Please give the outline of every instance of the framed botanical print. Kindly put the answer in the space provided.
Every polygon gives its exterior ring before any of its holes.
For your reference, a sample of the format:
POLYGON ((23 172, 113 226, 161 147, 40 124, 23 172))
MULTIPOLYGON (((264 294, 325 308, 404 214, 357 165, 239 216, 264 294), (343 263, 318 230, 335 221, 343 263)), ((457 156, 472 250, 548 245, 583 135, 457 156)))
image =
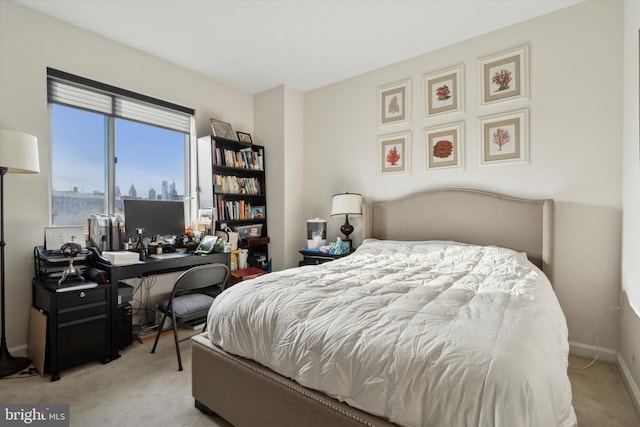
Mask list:
POLYGON ((485 57, 479 59, 479 67, 481 95, 480 93, 481 104, 484 105, 502 101, 528 97, 529 65, 528 67, 529 49, 528 45, 525 45, 497 54, 485 57))
POLYGON ((428 118, 439 114, 463 111, 463 83, 464 79, 463 72, 463 63, 454 67, 423 76, 424 86, 424 97, 425 117, 428 118))
POLYGON ((378 125, 384 125, 410 122, 411 90, 411 78, 403 81, 390 84, 378 88, 378 125))
POLYGON ((378 136, 378 153, 379 173, 384 175, 387 174, 403 174, 410 173, 410 156, 411 134, 410 131, 380 136, 378 136))
POLYGON ((529 123, 529 109, 520 110, 483 117, 480 118, 480 131, 482 144, 481 149, 481 162, 483 165, 506 162, 528 162, 529 142, 528 143, 529 123))
POLYGON ((464 169, 464 121, 453 123, 436 127, 424 128, 425 160, 425 170, 464 169))

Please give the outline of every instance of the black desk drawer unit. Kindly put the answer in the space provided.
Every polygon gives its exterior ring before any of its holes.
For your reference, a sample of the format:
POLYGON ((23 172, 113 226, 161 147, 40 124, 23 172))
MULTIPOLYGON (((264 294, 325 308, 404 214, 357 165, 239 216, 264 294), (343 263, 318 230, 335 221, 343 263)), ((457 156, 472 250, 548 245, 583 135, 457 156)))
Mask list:
POLYGON ((105 363, 110 360, 110 302, 111 294, 109 285, 100 285, 95 288, 56 293, 34 280, 34 306, 47 314, 47 339, 45 359, 45 372, 52 375, 52 382, 60 378, 60 371, 91 361, 100 360, 105 363))

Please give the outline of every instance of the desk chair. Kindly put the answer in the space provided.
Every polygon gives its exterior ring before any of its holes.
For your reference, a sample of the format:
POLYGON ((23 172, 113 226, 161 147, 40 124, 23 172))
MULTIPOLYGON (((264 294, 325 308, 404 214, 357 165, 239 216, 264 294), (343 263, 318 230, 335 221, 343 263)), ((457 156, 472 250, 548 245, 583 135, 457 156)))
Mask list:
POLYGON ((157 307, 163 314, 151 353, 154 353, 167 316, 171 316, 173 323, 173 332, 179 367, 179 371, 183 371, 177 331, 177 325, 197 325, 205 321, 205 330, 208 311, 213 302, 215 297, 223 291, 228 282, 230 272, 228 267, 224 264, 209 264, 194 267, 181 274, 175 283, 170 298, 160 303, 157 307))

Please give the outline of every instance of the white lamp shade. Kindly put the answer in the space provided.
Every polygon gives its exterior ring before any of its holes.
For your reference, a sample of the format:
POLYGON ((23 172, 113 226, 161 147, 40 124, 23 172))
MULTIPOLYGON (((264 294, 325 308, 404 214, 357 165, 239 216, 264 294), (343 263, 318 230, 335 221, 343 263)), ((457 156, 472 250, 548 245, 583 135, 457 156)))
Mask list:
POLYGON ((332 199, 332 203, 331 216, 340 215, 362 215, 362 197, 360 194, 350 193, 342 193, 334 195, 332 199))
POLYGON ((10 130, 0 129, 0 168, 7 168, 7 173, 39 173, 39 162, 37 138, 35 136, 10 130))

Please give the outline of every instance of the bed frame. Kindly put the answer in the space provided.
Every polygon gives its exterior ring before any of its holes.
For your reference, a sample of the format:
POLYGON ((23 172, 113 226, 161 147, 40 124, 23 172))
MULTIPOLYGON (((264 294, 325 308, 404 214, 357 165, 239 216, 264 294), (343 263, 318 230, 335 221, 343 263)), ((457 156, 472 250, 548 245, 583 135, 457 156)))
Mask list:
MULTIPOLYGON (((374 202, 366 205, 364 211, 365 237, 399 240, 451 240, 473 244, 502 246, 526 253, 531 261, 543 270, 552 283, 553 231, 553 199, 537 200, 521 199, 477 190, 459 189, 443 189, 426 191, 389 202, 374 202)), ((394 426, 390 422, 351 407, 324 394, 304 387, 252 361, 232 355, 211 344, 205 333, 192 338, 192 391, 197 407, 204 412, 215 412, 237 427, 272 426, 284 427, 317 426, 394 426)))

